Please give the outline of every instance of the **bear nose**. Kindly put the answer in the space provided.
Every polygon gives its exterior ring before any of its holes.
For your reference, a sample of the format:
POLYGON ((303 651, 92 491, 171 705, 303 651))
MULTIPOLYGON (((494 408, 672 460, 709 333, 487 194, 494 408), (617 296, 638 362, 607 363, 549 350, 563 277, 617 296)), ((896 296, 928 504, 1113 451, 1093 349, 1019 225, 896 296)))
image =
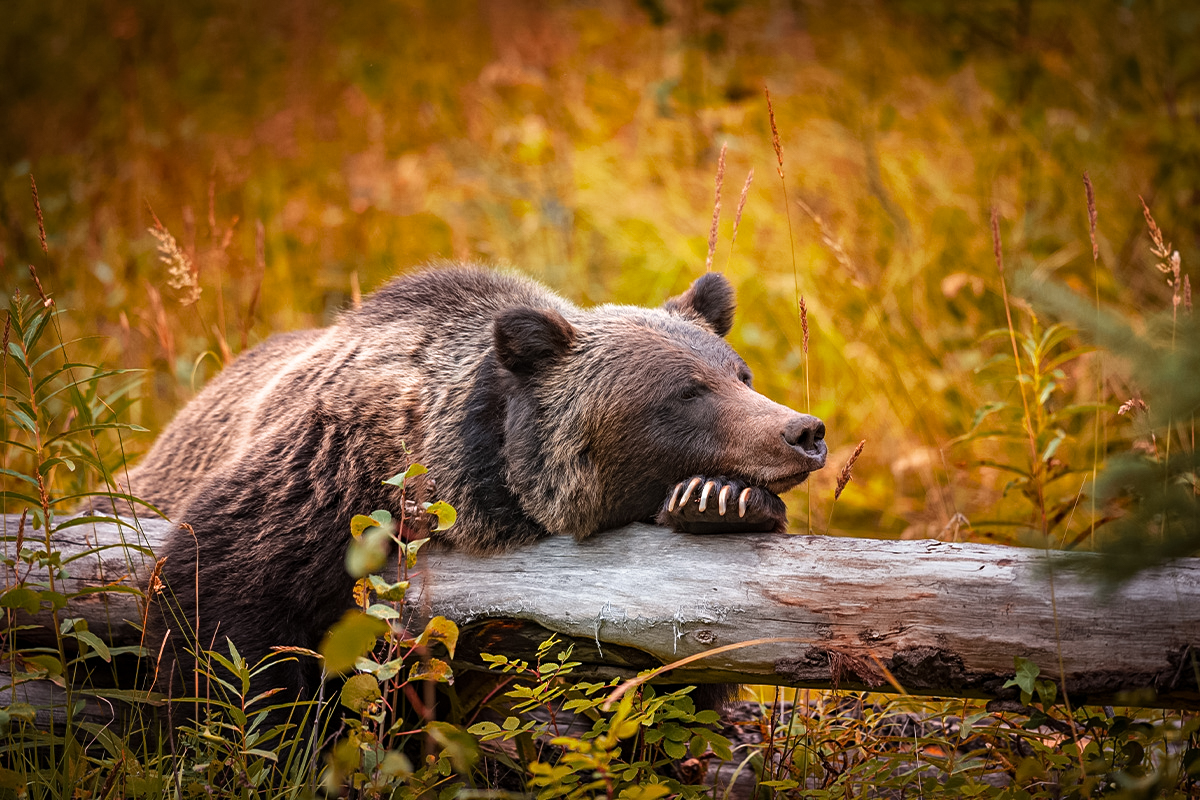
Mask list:
POLYGON ((818 462, 816 468, 823 466, 827 449, 824 440, 826 432, 825 424, 820 419, 810 415, 801 414, 792 419, 785 428, 784 439, 787 444, 818 462))

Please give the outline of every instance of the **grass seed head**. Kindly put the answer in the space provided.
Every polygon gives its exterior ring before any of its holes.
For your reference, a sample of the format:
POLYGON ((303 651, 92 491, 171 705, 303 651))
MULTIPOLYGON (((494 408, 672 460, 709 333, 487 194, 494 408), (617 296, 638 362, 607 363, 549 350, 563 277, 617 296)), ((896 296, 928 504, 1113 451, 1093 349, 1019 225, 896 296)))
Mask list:
POLYGON ((27 267, 39 296, 42 301, 44 307, 48 308, 53 305, 53 301, 45 292, 43 288, 34 266, 31 264, 27 267))
POLYGON ((764 85, 764 91, 766 98, 770 123, 772 134, 772 142, 777 158, 777 169, 780 179, 784 180, 784 164, 781 144, 770 94, 768 88, 764 85))
POLYGON ((750 169, 743 187, 736 210, 731 241, 731 251, 736 238, 738 229, 754 174, 753 169, 750 169))
POLYGON ((1089 224, 1089 229, 1094 261, 1098 261, 1098 247, 1096 234, 1097 224, 1097 214, 1095 200, 1094 189, 1087 170, 1083 174, 1083 180, 1085 187, 1089 224))
POLYGON ((802 343, 803 352, 806 356, 809 351, 809 331, 807 307, 804 296, 801 295, 799 301, 799 312, 803 338, 802 343))
POLYGON ((31 192, 37 220, 39 232, 40 246, 44 253, 48 255, 48 251, 47 240, 42 209, 40 203, 36 182, 32 173, 30 173, 30 178, 31 192))
POLYGON ((1118 410, 1119 415, 1131 414, 1135 412, 1148 413, 1148 409, 1147 405, 1140 397, 1134 396, 1123 403, 1118 410))
MULTIPOLYGON (((1141 202, 1143 213, 1147 223, 1152 243, 1152 251, 1157 257, 1163 261, 1167 261, 1170 257, 1171 253, 1171 245, 1165 241, 1161 230, 1154 219, 1148 207, 1143 198, 1139 194, 1139 201, 1141 202)), ((1166 271, 1161 264, 1158 269, 1166 271)))
POLYGON ((193 304, 199 300, 201 293, 197 272, 191 259, 178 244, 174 236, 155 218, 155 226, 147 230, 159 242, 157 247, 160 261, 167 266, 168 272, 167 284, 172 288, 181 292, 180 303, 185 306, 193 304))
POLYGON ((852 478, 852 468, 864 449, 865 443, 865 439, 860 441, 853 453, 848 460, 839 473, 835 493, 835 501, 839 499, 841 494, 852 478))
POLYGON ((1192 311, 1192 296, 1189 276, 1184 275, 1183 280, 1183 302, 1185 310, 1190 315, 1192 311))
POLYGON ((1002 275, 1004 271, 1002 256, 1001 239, 999 225, 999 216, 997 208, 993 205, 991 209, 991 227, 993 239, 993 243, 994 257, 999 271, 1002 275))

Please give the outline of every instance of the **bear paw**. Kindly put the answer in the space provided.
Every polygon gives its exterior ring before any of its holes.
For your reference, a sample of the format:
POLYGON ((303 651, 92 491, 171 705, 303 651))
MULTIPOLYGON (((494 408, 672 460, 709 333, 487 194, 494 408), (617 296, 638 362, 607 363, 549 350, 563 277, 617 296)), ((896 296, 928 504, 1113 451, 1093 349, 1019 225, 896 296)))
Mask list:
POLYGON ((681 532, 701 533, 784 532, 786 528, 786 506, 778 496, 761 487, 750 486, 736 479, 721 477, 694 476, 677 484, 655 519, 657 523, 681 532))

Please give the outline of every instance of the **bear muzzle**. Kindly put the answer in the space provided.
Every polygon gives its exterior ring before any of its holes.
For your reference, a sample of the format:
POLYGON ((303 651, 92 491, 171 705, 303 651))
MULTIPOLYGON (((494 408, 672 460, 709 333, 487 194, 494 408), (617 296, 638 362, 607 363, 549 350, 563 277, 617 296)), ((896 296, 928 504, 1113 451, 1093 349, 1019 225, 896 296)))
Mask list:
POLYGON ((825 465, 828 449, 825 441, 826 427, 819 418, 805 414, 798 414, 784 426, 783 441, 798 454, 799 459, 807 463, 807 471, 811 472, 820 469, 825 465))

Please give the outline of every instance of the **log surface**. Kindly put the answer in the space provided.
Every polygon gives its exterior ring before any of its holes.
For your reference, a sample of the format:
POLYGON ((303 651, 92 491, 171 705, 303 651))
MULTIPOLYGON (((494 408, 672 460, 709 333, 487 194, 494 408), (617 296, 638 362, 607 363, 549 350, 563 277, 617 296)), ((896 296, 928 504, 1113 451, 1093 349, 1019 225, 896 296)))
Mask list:
MULTIPOLYGON (((633 525, 580 542, 558 537, 510 553, 482 556, 423 548, 408 599, 423 614, 443 614, 461 625, 460 666, 477 665, 480 650, 527 658, 552 631, 574 646, 573 660, 584 662, 575 674, 590 676, 624 675, 727 645, 763 638, 786 640, 740 648, 701 659, 671 673, 673 681, 760 683, 819 688, 835 686, 956 696, 1016 697, 1003 683, 1013 675, 1015 655, 1030 659, 1056 684, 1062 674, 1073 703, 1119 702, 1200 708, 1200 559, 1186 559, 1138 576, 1107 595, 1075 571, 1051 567, 1053 554, 1039 550, 992 545, 780 535, 694 536, 645 525, 633 525)), ((118 581, 140 586, 171 527, 162 520, 144 520, 140 537, 125 536, 143 548, 127 553, 118 548, 68 562, 67 590, 118 581)), ((104 631, 115 644, 135 643, 142 610, 137 595, 108 595, 68 608, 67 615, 88 617, 92 631, 104 631)), ((115 525, 88 525, 63 531, 62 552, 116 540, 115 525)), ((4 519, 6 545, 11 549, 17 518, 4 519)))

